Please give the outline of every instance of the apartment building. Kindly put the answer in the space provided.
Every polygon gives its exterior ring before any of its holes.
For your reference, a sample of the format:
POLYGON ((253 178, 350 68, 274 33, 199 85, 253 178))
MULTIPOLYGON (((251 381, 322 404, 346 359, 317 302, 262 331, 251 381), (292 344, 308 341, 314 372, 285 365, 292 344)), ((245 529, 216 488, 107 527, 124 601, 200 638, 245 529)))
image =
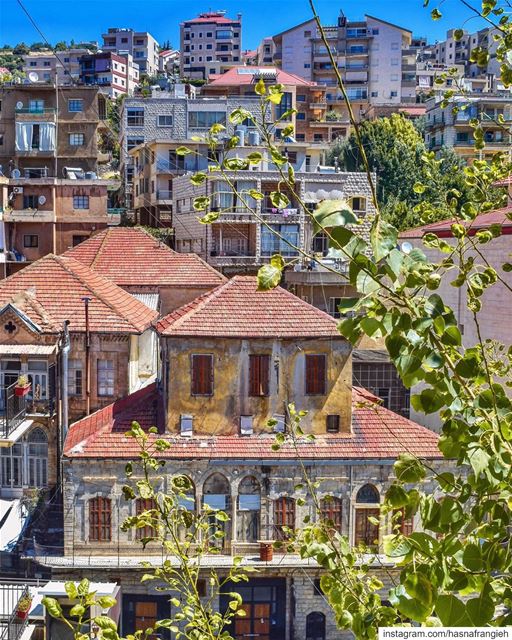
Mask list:
POLYGON ((270 194, 278 189, 280 175, 268 165, 226 176, 236 184, 238 194, 234 194, 232 189, 222 176, 212 177, 207 185, 193 186, 188 176, 174 178, 173 197, 175 238, 177 251, 194 251, 210 264, 226 273, 254 272, 278 252, 293 266, 285 274, 285 282, 300 298, 326 311, 335 310, 336 301, 351 295, 344 276, 346 265, 340 257, 329 253, 327 239, 324 235, 313 236, 311 218, 300 206, 298 197, 312 210, 318 202, 331 199, 347 199, 361 217, 360 233, 367 234, 374 213, 367 178, 363 173, 337 173, 325 170, 304 171, 306 157, 303 149, 294 164, 296 185, 293 192, 285 191, 291 203, 285 208, 279 209, 270 201, 270 194), (194 198, 207 195, 211 198, 208 211, 218 213, 218 218, 210 225, 201 224, 193 207, 194 198), (302 259, 301 251, 320 253, 313 264, 302 259), (254 200, 247 194, 252 188, 264 194, 263 200, 254 200))
POLYGON ((235 20, 227 17, 223 11, 211 12, 201 13, 195 18, 180 23, 180 76, 186 78, 207 79, 212 75, 221 73, 231 66, 242 63, 242 17, 240 13, 235 20))
POLYGON ((108 181, 96 179, 77 178, 33 177, 28 170, 17 178, 0 177, 0 277, 5 278, 50 253, 61 254, 86 239, 95 232, 105 228, 113 221, 108 206, 108 181))
MULTIPOLYGON (((162 347, 162 378, 159 385, 149 386, 70 426, 64 449, 64 553, 60 556, 45 554, 44 545, 34 559, 52 572, 55 578, 75 579, 87 564, 97 579, 115 578, 123 593, 119 625, 124 636, 138 628, 134 612, 145 610, 145 624, 169 614, 168 595, 154 590, 150 582, 138 583, 143 571, 140 560, 160 562, 161 548, 151 543, 143 550, 134 531, 119 531, 120 523, 142 506, 122 499, 121 486, 126 483, 124 465, 137 457, 136 444, 123 436, 133 419, 145 428, 156 424, 160 437, 173 444, 160 455, 165 464, 163 491, 174 474, 186 475, 191 481, 190 508, 197 512, 205 505, 228 512, 223 538, 207 558, 199 587, 209 596, 207 572, 211 566, 223 572, 237 554, 259 571, 256 577, 225 587, 242 595, 247 615, 232 623, 233 638, 255 633, 271 640, 307 639, 332 640, 343 638, 318 586, 323 570, 281 546, 270 560, 259 560, 260 541, 286 540, 286 527, 300 528, 307 517, 330 519, 351 545, 368 544, 378 553, 384 536, 391 531, 390 516, 381 514, 379 508, 388 487, 393 481, 393 463, 403 450, 427 459, 435 469, 438 465, 437 435, 378 405, 375 395, 351 386, 350 345, 337 332, 335 320, 281 288, 259 293, 255 277, 236 277, 162 319, 157 325, 162 347), (288 402, 308 412, 302 425, 306 434, 314 433, 317 439, 300 441, 301 461, 319 484, 321 507, 318 516, 302 486, 302 475, 295 448, 286 442, 278 452, 272 450, 275 434, 266 422, 275 416, 277 432, 289 429, 288 402), (94 526, 99 508, 104 526, 94 526)), ((376 555, 371 568, 387 587, 398 569, 385 555, 376 555)), ((419 526, 415 518, 402 520, 403 532, 410 532, 419 526)), ((227 605, 223 599, 212 604, 222 610, 227 605)))
POLYGON ((22 57, 24 61, 23 70, 27 78, 30 78, 32 82, 49 82, 64 85, 76 84, 79 80, 80 74, 80 58, 91 53, 90 49, 84 48, 72 48, 57 52, 50 51, 32 52, 22 57), (29 74, 36 74, 37 76, 29 74))
POLYGON ((98 150, 97 131, 101 119, 106 117, 105 99, 99 95, 97 87, 75 86, 59 86, 52 83, 44 84, 6 84, 0 88, 1 113, 0 124, 0 163, 4 176, 18 177, 28 171, 32 177, 38 176, 65 177, 65 169, 72 168, 76 171, 97 172, 98 150))
POLYGON ((106 34, 102 34, 103 40, 102 51, 116 53, 120 55, 130 54, 133 58, 133 60, 138 66, 141 75, 153 76, 157 74, 159 70, 159 44, 149 32, 137 32, 128 28, 109 28, 106 34))
POLYGON ((512 105, 509 93, 503 92, 499 94, 480 93, 458 94, 451 98, 448 106, 443 108, 441 96, 432 98, 426 102, 426 113, 427 119, 425 137, 426 143, 431 150, 438 151, 444 146, 451 147, 468 162, 478 158, 491 158, 495 153, 509 151, 512 140, 510 129, 512 121, 512 105), (474 119, 478 120, 484 132, 485 150, 475 150, 474 131, 470 121, 474 119), (503 125, 498 120, 502 115, 504 119, 503 125), (453 112, 454 105, 458 108, 457 113, 453 112))
MULTIPOLYGON (((350 21, 341 13, 335 26, 325 26, 325 33, 338 70, 341 74, 356 116, 360 118, 369 105, 398 104, 416 102, 415 58, 407 57, 412 44, 412 35, 411 31, 375 17, 366 15, 364 21, 350 21)), ((314 20, 309 20, 272 37, 276 48, 274 56, 277 63, 283 70, 327 86, 326 103, 346 119, 346 109, 337 85, 336 75, 327 49, 322 41, 314 20)))
POLYGON ((131 54, 118 55, 112 52, 101 52, 82 56, 79 61, 80 82, 88 86, 97 86, 102 93, 106 93, 110 98, 117 98, 122 95, 132 95, 139 82, 139 68, 138 64, 134 62, 131 54))
POLYGON ((169 49, 168 50, 160 51, 159 56, 159 71, 166 74, 166 75, 175 77, 179 74, 180 56, 180 50, 169 49))

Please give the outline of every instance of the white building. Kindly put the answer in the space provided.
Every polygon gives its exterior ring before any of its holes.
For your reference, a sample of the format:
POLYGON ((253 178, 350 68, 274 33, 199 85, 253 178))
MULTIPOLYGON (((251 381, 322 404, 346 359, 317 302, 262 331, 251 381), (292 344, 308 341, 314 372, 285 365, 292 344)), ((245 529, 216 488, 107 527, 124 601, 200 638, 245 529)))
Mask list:
POLYGON ((136 32, 131 29, 121 28, 109 28, 107 34, 102 34, 103 42, 102 50, 119 54, 124 56, 127 52, 132 55, 134 60, 139 66, 140 73, 150 76, 157 75, 159 68, 159 60, 158 49, 159 45, 155 38, 148 32, 136 32))

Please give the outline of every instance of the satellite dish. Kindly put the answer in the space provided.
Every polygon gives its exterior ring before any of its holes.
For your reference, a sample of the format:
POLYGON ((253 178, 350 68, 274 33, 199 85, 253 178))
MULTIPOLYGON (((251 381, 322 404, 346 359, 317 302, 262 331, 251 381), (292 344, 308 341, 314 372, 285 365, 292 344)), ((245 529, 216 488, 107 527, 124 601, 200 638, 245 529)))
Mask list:
POLYGON ((21 177, 21 173, 19 169, 16 168, 11 171, 11 178, 15 179, 19 179, 21 177))
POLYGON ((23 107, 24 106, 22 101, 18 101, 16 104, 16 109, 22 109, 23 107))
POLYGON ((405 254, 407 255, 410 254, 413 249, 413 247, 411 243, 406 241, 401 244, 401 251, 405 254))
POLYGON ((39 78, 39 76, 37 72, 33 71, 28 74, 29 81, 33 83, 38 82, 39 78))
POLYGON ((38 201, 39 205, 44 205, 46 202, 46 197, 44 195, 40 195, 38 198, 38 201))

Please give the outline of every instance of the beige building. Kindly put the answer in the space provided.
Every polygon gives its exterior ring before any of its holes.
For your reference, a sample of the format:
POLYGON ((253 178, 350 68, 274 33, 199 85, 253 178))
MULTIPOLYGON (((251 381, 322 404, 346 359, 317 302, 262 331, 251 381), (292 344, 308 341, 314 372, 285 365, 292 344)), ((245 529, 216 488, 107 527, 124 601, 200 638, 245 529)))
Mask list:
POLYGON ((148 32, 136 32, 132 29, 126 28, 109 28, 107 33, 102 34, 103 44, 101 48, 103 52, 107 52, 116 53, 122 56, 129 53, 133 58, 133 62, 137 64, 140 74, 151 76, 157 75, 159 68, 159 60, 158 43, 152 35, 148 32))
POLYGON ((31 84, 38 82, 52 83, 56 82, 60 85, 70 85, 78 83, 80 74, 80 58, 92 52, 86 48, 71 48, 61 51, 55 52, 49 51, 35 52, 31 52, 23 57, 23 71, 31 84))
POLYGON ((80 73, 80 82, 88 86, 97 86, 102 93, 106 93, 111 98, 117 98, 123 95, 132 95, 139 82, 139 65, 135 63, 131 54, 127 53, 121 55, 111 52, 100 52, 82 56, 79 61, 80 73))
POLYGON ((180 74, 182 78, 199 79, 207 79, 212 75, 218 74, 235 65, 239 65, 242 61, 242 17, 240 13, 235 20, 226 16, 224 11, 211 11, 200 14, 195 18, 180 23, 180 74))

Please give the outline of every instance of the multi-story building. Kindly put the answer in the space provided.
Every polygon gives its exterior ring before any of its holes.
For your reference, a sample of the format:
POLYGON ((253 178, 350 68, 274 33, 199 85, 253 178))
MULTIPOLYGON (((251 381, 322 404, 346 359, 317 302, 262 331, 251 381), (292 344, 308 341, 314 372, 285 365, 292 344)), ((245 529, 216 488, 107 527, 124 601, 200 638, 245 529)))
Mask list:
POLYGON ((236 19, 228 18, 223 11, 202 13, 192 19, 180 23, 180 77, 191 78, 208 79, 209 76, 221 73, 231 66, 240 64, 242 60, 241 55, 242 17, 240 13, 236 19))
POLYGON ((138 64, 134 62, 131 54, 119 55, 112 52, 101 52, 82 56, 79 61, 80 77, 80 82, 88 86, 98 86, 103 93, 107 93, 112 98, 116 98, 122 95, 132 95, 139 81, 139 69, 138 64))
POLYGON ((169 49, 168 50, 160 51, 159 54, 159 71, 168 75, 175 77, 179 74, 180 54, 179 50, 169 49))
POLYGON ((57 52, 50 51, 32 52, 22 57, 24 61, 23 70, 27 78, 32 82, 56 82, 60 85, 76 84, 79 80, 80 72, 80 66, 79 61, 82 56, 92 53, 88 48, 72 48, 57 52))
POLYGON ((159 62, 158 43, 152 35, 148 32, 136 32, 131 29, 121 28, 109 28, 107 33, 102 34, 103 42, 102 51, 116 53, 119 55, 129 54, 133 56, 133 60, 138 66, 141 75, 153 76, 157 74, 159 70, 159 62))
POLYGON ((272 37, 264 37, 260 43, 256 51, 256 59, 255 64, 262 65, 271 65, 274 63, 274 59, 276 51, 276 45, 272 37))
MULTIPOLYGON (((119 531, 120 523, 143 506, 123 499, 121 487, 126 484, 125 463, 138 457, 137 444, 123 435, 134 419, 145 429, 155 424, 160 434, 148 436, 167 439, 173 445, 158 456, 165 462, 163 492, 174 474, 184 474, 192 481, 190 508, 197 512, 205 505, 226 511, 229 517, 216 550, 204 560, 207 567, 223 573, 237 554, 258 570, 257 576, 225 588, 241 593, 246 614, 229 629, 235 638, 254 633, 270 640, 315 639, 332 640, 342 637, 318 585, 323 570, 282 546, 270 560, 259 560, 260 543, 287 540, 286 527, 300 529, 306 518, 327 519, 355 547, 364 542, 378 553, 384 536, 391 531, 390 517, 379 510, 386 490, 394 480, 393 463, 402 451, 428 459, 434 470, 438 467, 437 435, 379 405, 375 396, 361 389, 352 389, 350 347, 337 331, 335 320, 282 289, 258 293, 256 278, 238 276, 159 321, 163 372, 158 385, 150 386, 72 425, 64 445, 64 554, 48 556, 42 546, 35 559, 53 572, 55 578, 75 579, 87 566, 97 579, 118 583, 122 593, 120 628, 124 636, 140 628, 136 617, 145 611, 144 625, 169 615, 169 595, 154 590, 150 582, 140 583, 142 559, 155 565, 161 561, 161 548, 153 542, 142 549, 134 532, 119 531), (298 451, 287 440, 278 452, 272 449, 276 431, 289 433, 288 404, 293 402, 308 414, 301 423, 306 434, 315 434, 315 441, 299 438, 298 451), (302 462, 313 481, 319 480, 320 513, 316 512, 303 486, 302 462), (274 429, 266 425, 272 416, 276 422, 274 429), (100 510, 102 527, 95 526, 100 510)), ((388 586, 398 570, 390 559, 378 554, 371 563, 373 572, 388 586)), ((402 519, 402 530, 409 533, 419 526, 416 519, 402 519)), ((200 587, 208 597, 210 588, 206 579, 200 587)), ((212 606, 226 608, 224 597, 212 606)))
POLYGON ((209 263, 227 272, 254 271, 278 252, 295 267, 285 273, 286 282, 298 296, 325 311, 334 310, 335 301, 343 297, 350 297, 350 293, 344 293, 348 288, 343 275, 346 265, 339 257, 329 253, 327 237, 323 234, 313 235, 311 217, 300 207, 299 198, 313 209, 319 201, 331 199, 347 199, 363 222, 358 228, 363 235, 367 234, 374 211, 366 175, 362 173, 336 173, 332 171, 305 171, 306 155, 305 149, 296 152, 296 162, 290 163, 295 169, 295 192, 286 191, 290 204, 281 210, 271 203, 270 194, 278 189, 281 176, 267 164, 255 169, 226 175, 237 186, 237 195, 222 176, 213 174, 207 185, 193 186, 188 176, 176 177, 173 184, 174 224, 177 251, 194 251, 209 263), (218 212, 218 218, 210 225, 201 224, 192 203, 197 196, 210 196, 209 212, 218 212), (252 188, 264 194, 263 200, 254 200, 247 194, 252 188), (304 251, 317 257, 308 263, 301 258, 304 251))
POLYGON ((0 261, 0 277, 6 277, 50 253, 59 254, 81 242, 95 232, 107 227, 112 222, 108 202, 108 182, 104 180, 79 178, 31 177, 31 170, 27 170, 18 178, 0 177, 0 261))
POLYGON ((42 84, 5 84, 0 90, 1 109, 0 130, 0 163, 4 175, 15 178, 29 171, 32 177, 37 176, 65 177, 65 169, 71 168, 75 171, 96 172, 98 161, 98 137, 97 132, 100 121, 106 117, 105 98, 99 95, 97 87, 73 86, 59 86, 52 83, 42 84))
POLYGON ((476 93, 464 94, 457 94, 450 99, 450 105, 442 107, 443 96, 437 96, 428 100, 426 104, 426 114, 427 118, 425 138, 427 146, 434 151, 438 151, 444 146, 451 147, 466 160, 470 161, 476 158, 490 158, 495 153, 509 150, 512 139, 510 129, 512 122, 512 105, 509 92, 498 94, 476 93), (479 122, 484 132, 485 149, 481 150, 475 150, 474 130, 470 122, 475 119, 479 122), (458 108, 454 114, 454 106, 458 108), (498 120, 504 118, 503 123, 498 120))
MULTIPOLYGON (((398 105, 416 101, 415 60, 407 58, 407 53, 412 44, 412 31, 368 15, 361 21, 350 21, 341 13, 336 26, 325 26, 325 33, 338 70, 340 73, 357 118, 365 112, 369 105, 398 105)), ((273 37, 276 48, 274 58, 283 70, 327 86, 326 101, 346 119, 346 107, 337 85, 337 78, 328 51, 321 38, 313 18, 273 37)))

